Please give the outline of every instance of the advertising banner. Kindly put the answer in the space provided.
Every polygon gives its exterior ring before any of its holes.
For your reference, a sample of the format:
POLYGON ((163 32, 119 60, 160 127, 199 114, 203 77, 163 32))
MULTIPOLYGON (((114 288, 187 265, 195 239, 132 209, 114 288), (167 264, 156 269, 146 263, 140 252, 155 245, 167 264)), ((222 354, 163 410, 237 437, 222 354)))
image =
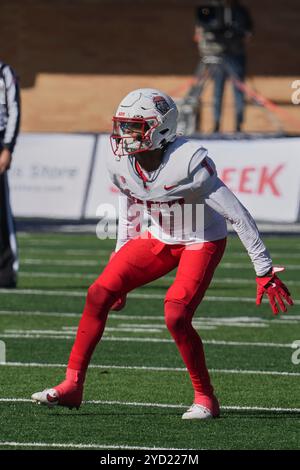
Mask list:
POLYGON ((107 217, 109 218, 114 217, 114 215, 118 210, 118 190, 115 185, 112 184, 106 168, 106 158, 107 153, 111 158, 116 158, 112 152, 108 135, 100 135, 98 138, 94 165, 90 187, 88 189, 88 194, 85 217, 89 219, 97 218, 99 215, 100 204, 105 211, 105 205, 107 205, 107 217))
MULTIPOLYGON (((95 135, 49 134, 22 134, 19 139, 14 156, 12 168, 9 172, 12 206, 15 215, 21 217, 36 217, 81 220, 81 218, 96 219, 100 216, 99 207, 105 208, 108 217, 113 217, 118 208, 118 190, 111 182, 106 169, 105 156, 115 158, 111 149, 108 135, 99 135, 95 149, 95 135)), ((284 223, 291 223, 299 220, 300 197, 300 138, 268 138, 262 139, 218 140, 197 140, 198 143, 208 149, 210 157, 215 161, 219 176, 237 196, 257 221, 284 223)))
MULTIPOLYGON (((208 149, 210 157, 215 161, 219 176, 223 181, 236 195, 247 208, 257 221, 274 222, 294 222, 298 221, 300 202, 300 138, 275 138, 273 139, 241 140, 197 140, 198 143, 208 149)), ((115 158, 111 150, 108 136, 100 136, 87 206, 86 217, 95 217, 97 208, 101 204, 106 203, 113 204, 117 207, 118 191, 109 180, 105 167, 105 153, 110 152, 111 158, 115 158)))
POLYGON ((20 217, 33 217, 75 219, 80 219, 82 216, 84 199, 92 162, 92 151, 94 146, 95 136, 89 135, 54 134, 23 134, 19 137, 13 159, 13 163, 9 175, 12 207, 14 215, 20 217))
POLYGON ((209 154, 216 164, 219 176, 222 180, 236 195, 247 208, 257 221, 274 222, 294 222, 298 221, 300 202, 300 139, 292 138, 276 139, 231 141, 204 141, 200 143, 209 150, 209 154))

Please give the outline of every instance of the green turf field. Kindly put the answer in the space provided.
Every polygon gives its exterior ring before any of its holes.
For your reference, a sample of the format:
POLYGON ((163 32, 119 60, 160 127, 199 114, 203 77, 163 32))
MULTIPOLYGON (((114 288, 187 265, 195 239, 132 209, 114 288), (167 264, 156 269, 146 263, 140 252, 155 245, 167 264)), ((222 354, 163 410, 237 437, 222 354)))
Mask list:
POLYGON ((222 408, 222 418, 210 421, 183 421, 180 416, 192 402, 193 394, 189 379, 177 350, 164 324, 163 315, 163 297, 175 273, 131 293, 124 311, 111 314, 103 340, 95 352, 85 388, 85 402, 79 411, 57 408, 51 410, 31 403, 30 397, 33 392, 55 385, 63 379, 66 364, 84 302, 86 289, 104 266, 114 245, 114 241, 98 241, 94 235, 40 234, 19 234, 21 262, 20 280, 17 291, 0 291, 0 339, 6 343, 6 365, 0 365, 0 448, 86 448, 109 449, 119 448, 209 449, 300 449, 300 364, 292 364, 292 343, 300 338, 300 237, 264 237, 275 262, 285 265, 287 269, 281 277, 289 286, 297 304, 285 315, 274 318, 269 305, 255 306, 255 275, 248 257, 237 238, 230 237, 225 256, 205 299, 196 312, 194 324, 204 341, 208 364, 222 408))

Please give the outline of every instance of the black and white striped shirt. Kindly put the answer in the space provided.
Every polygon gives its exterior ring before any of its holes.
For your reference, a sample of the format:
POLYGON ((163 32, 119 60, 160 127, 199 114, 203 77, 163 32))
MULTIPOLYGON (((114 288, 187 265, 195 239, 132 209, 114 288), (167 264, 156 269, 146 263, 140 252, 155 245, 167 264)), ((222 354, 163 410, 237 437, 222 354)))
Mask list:
POLYGON ((19 131, 20 121, 20 95, 18 81, 15 73, 10 66, 0 61, 0 137, 0 145, 7 148, 12 152, 14 148, 19 131))

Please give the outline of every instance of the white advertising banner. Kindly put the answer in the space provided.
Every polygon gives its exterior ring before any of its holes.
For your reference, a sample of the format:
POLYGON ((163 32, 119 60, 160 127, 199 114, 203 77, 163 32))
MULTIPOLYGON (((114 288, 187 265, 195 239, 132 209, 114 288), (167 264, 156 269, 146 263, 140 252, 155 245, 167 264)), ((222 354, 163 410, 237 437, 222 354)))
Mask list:
POLYGON ((104 211, 107 211, 107 218, 111 218, 118 213, 118 194, 119 192, 115 185, 113 185, 109 177, 105 162, 107 153, 113 158, 115 157, 111 149, 109 137, 110 136, 104 135, 98 137, 95 162, 91 183, 89 190, 85 215, 86 218, 97 218, 100 214, 99 210, 101 210, 100 205, 104 211))
MULTIPOLYGON (((113 216, 118 206, 118 190, 110 181, 105 164, 105 154, 109 154, 111 158, 115 158, 111 150, 108 135, 99 135, 95 158, 93 159, 95 136, 91 135, 61 134, 22 134, 19 138, 9 176, 13 211, 16 217, 36 217, 78 220, 82 217, 96 219, 101 215, 97 210, 100 205, 109 217, 113 216)), ((216 163, 220 177, 238 197, 257 221, 274 222, 295 222, 299 219, 300 197, 300 138, 273 138, 275 139, 237 140, 197 140, 198 144, 207 148, 210 155, 216 163)))
POLYGON ((79 219, 82 215, 84 201, 90 168, 95 137, 90 135, 54 134, 22 134, 19 138, 14 155, 12 167, 9 173, 12 206, 14 215, 18 217, 33 217, 75 219, 79 219))
POLYGON ((300 198, 300 139, 292 138, 279 138, 277 139, 230 141, 207 141, 201 142, 208 150, 217 167, 219 176, 222 180, 236 195, 247 208, 256 220, 268 222, 296 222, 299 216, 300 198))
MULTIPOLYGON (((209 154, 216 163, 219 176, 237 196, 257 221, 274 222, 296 222, 299 216, 300 198, 300 138, 276 138, 272 139, 242 140, 196 140, 209 150, 209 154)), ((110 152, 113 159, 108 136, 103 135, 99 138, 99 142, 87 206, 86 217, 95 218, 98 205, 108 203, 117 207, 118 192, 109 180, 105 166, 105 153, 110 152)))

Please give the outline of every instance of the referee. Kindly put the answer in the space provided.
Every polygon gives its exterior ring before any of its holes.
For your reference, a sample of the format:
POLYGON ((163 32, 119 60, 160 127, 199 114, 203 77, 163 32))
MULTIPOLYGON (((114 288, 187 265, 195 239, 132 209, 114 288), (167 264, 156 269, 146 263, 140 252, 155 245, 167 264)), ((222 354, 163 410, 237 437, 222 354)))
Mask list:
POLYGON ((15 230, 9 198, 9 193, 7 171, 10 167, 14 148, 19 131, 20 119, 20 97, 18 81, 15 73, 10 66, 0 61, 0 288, 16 288, 18 265, 17 247, 15 230))

